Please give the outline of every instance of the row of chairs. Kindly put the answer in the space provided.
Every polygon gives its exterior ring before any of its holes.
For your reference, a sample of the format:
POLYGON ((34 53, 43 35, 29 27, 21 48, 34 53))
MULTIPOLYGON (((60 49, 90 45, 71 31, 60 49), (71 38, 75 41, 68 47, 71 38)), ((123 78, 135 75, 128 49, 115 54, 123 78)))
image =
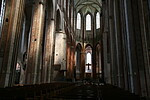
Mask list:
POLYGON ((30 85, 16 86, 12 87, 0 88, 0 100, 7 100, 5 99, 9 100, 7 99, 14 100, 34 100, 32 99, 37 100, 44 100, 52 97, 62 93, 63 92, 67 91, 75 86, 75 83, 68 83, 60 82, 62 83, 58 82, 54 82, 56 83, 52 83, 38 84, 30 85))
POLYGON ((127 90, 121 89, 123 88, 118 88, 117 86, 113 86, 108 84, 104 85, 100 85, 100 89, 98 89, 102 92, 101 93, 103 100, 109 100, 113 99, 118 100, 146 100, 146 98, 142 97, 141 97, 138 95, 134 94, 127 90))

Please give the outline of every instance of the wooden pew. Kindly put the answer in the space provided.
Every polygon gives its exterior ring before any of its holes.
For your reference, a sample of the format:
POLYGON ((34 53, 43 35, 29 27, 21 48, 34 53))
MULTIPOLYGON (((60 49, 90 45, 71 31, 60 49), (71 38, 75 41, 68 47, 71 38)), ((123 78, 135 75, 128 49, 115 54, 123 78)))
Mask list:
POLYGON ((37 84, 31 85, 17 86, 4 88, 0 88, 0 100, 4 100, 5 99, 10 100, 8 99, 12 100, 13 99, 22 100, 26 99, 24 100, 38 99, 45 100, 43 99, 49 98, 53 96, 57 95, 63 92, 67 91, 67 90, 75 85, 74 83, 67 83, 63 82, 65 83, 61 82, 62 83, 58 82, 56 82, 54 83, 37 84))

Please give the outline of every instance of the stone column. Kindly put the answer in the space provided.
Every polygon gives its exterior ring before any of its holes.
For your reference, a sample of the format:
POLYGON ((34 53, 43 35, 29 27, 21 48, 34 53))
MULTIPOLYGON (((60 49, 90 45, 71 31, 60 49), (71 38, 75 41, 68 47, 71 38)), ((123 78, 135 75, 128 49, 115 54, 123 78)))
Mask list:
POLYGON ((143 53, 147 53, 142 51, 147 48, 143 47, 147 44, 143 43, 145 41, 143 40, 145 36, 142 35, 146 32, 143 31, 143 26, 146 24, 142 23, 139 22, 143 21, 140 19, 144 17, 143 15, 142 17, 141 6, 141 2, 137 2, 136 0, 132 0, 132 4, 134 4, 133 11, 133 17, 134 31, 135 43, 136 51, 137 65, 138 71, 137 76, 140 83, 139 82, 140 90, 140 95, 145 96, 147 96, 147 83, 146 83, 147 81, 145 76, 146 76, 145 66, 147 66, 146 63, 148 63, 143 60, 147 60, 145 58, 146 55, 143 53))
POLYGON ((110 43, 110 52, 111 56, 110 54, 111 58, 110 57, 111 61, 111 66, 110 64, 112 71, 111 70, 112 74, 111 72, 112 79, 112 83, 113 85, 117 85, 118 84, 117 79, 117 72, 116 57, 116 48, 115 39, 114 24, 114 12, 113 8, 114 10, 114 5, 113 4, 114 0, 110 0, 108 3, 109 7, 109 14, 108 12, 109 18, 108 20, 109 24, 109 29, 110 43))
MULTIPOLYGON (((52 70, 51 66, 52 67, 54 63, 54 47, 55 43, 54 45, 55 37, 54 39, 55 35, 55 31, 54 33, 55 27, 54 19, 51 19, 51 26, 50 35, 51 33, 50 37, 51 35, 50 41, 51 39, 50 44, 50 53, 49 51, 50 59, 49 57, 50 62, 48 66, 48 70, 47 75, 48 73, 47 82, 49 82, 51 81, 52 71, 50 70, 52 70)), ((47 41, 47 43, 48 43, 48 42, 47 41)))
POLYGON ((66 56, 67 54, 67 74, 66 72, 67 76, 66 74, 67 78, 70 78, 70 74, 69 76, 70 72, 69 74, 70 70, 70 55, 71 57, 70 52, 70 45, 71 43, 68 37, 67 40, 67 48, 66 52, 67 50, 66 56))
POLYGON ((123 88, 124 86, 124 79, 123 75, 124 77, 123 72, 123 55, 122 51, 123 53, 122 42, 123 44, 122 40, 123 42, 121 30, 123 28, 122 25, 121 18, 120 20, 121 16, 120 18, 121 14, 120 16, 121 13, 119 9, 121 9, 120 6, 120 2, 119 0, 115 0, 114 3, 114 20, 115 26, 114 24, 115 28, 115 37, 116 51, 116 63, 117 61, 116 65, 117 67, 117 71, 118 75, 117 73, 118 81, 118 86, 123 88))
POLYGON ((30 44, 28 52, 28 57, 26 73, 26 78, 25 83, 27 84, 31 84, 40 83, 40 77, 42 61, 41 62, 42 58, 41 60, 42 54, 42 50, 43 34, 44 21, 45 15, 45 4, 46 2, 42 0, 35 0, 35 2, 33 6, 32 21, 31 29, 30 44))
POLYGON ((14 72, 16 68, 17 58, 19 46, 20 41, 22 33, 21 30, 23 21, 24 9, 24 0, 6 0, 6 4, 5 15, 3 23, 1 36, 0 43, 0 87, 12 86, 14 83, 14 72))
POLYGON ((150 33, 149 28, 146 27, 149 27, 150 23, 149 15, 148 17, 147 14, 150 15, 148 10, 148 4, 147 6, 148 1, 150 4, 150 1, 148 0, 149 1, 138 0, 139 9, 140 25, 141 25, 140 27, 141 31, 142 45, 143 50, 144 64, 145 65, 143 69, 144 69, 145 73, 146 86, 147 92, 147 96, 149 96, 150 98, 150 84, 149 86, 150 80, 150 69, 149 65, 150 67, 150 63, 149 60, 150 62, 148 47, 149 49, 149 38, 150 38, 148 34, 150 33))
POLYGON ((109 34, 105 32, 104 34, 103 32, 103 41, 102 39, 103 43, 103 55, 104 69, 104 80, 106 83, 110 83, 110 78, 109 74, 110 74, 109 66, 107 64, 108 61, 106 60, 108 59, 107 56, 107 34, 109 34))
POLYGON ((70 65, 71 69, 70 67, 71 73, 71 79, 75 78, 74 77, 74 49, 75 49, 73 45, 73 44, 72 42, 71 49, 71 55, 70 53, 71 57, 71 67, 70 65))
POLYGON ((61 31, 57 31, 55 34, 55 48, 54 61, 54 65, 61 65, 60 69, 59 70, 59 71, 57 71, 56 70, 54 75, 53 78, 56 79, 62 77, 66 77, 66 73, 65 75, 67 69, 66 64, 66 56, 67 52, 66 54, 67 46, 67 38, 66 40, 67 37, 65 33, 61 31), (64 71, 64 76, 55 77, 57 76, 55 75, 58 75, 60 70, 61 71, 64 71))
POLYGON ((134 23, 133 19, 134 21, 133 12, 134 12, 132 8, 132 2, 127 0, 124 1, 125 13, 124 11, 125 15, 126 29, 126 40, 127 48, 126 46, 127 52, 127 57, 128 67, 129 65, 128 69, 128 73, 129 85, 129 90, 134 93, 139 94, 141 93, 139 93, 140 91, 139 76, 139 72, 137 60, 138 58, 136 56, 136 41, 135 43, 136 39, 134 33, 134 23))
POLYGON ((82 40, 82 44, 81 57, 81 79, 84 79, 85 71, 85 43, 84 45, 85 39, 85 34, 86 30, 85 32, 86 28, 85 22, 86 24, 85 20, 86 21, 85 15, 84 17, 83 15, 81 22, 81 28, 82 40))
POLYGON ((103 66, 102 66, 104 70, 104 81, 107 83, 111 84, 111 70, 110 65, 108 61, 108 56, 109 58, 108 54, 108 50, 109 52, 108 47, 109 46, 108 43, 109 45, 108 41, 109 43, 108 38, 109 38, 108 35, 109 35, 108 32, 108 6, 107 8, 108 3, 106 0, 103 5, 103 15, 104 13, 103 17, 104 15, 103 20, 104 30, 102 44, 103 49, 102 47, 103 54, 102 52, 103 57, 100 57, 104 59, 102 59, 103 61, 103 66))
POLYGON ((118 38, 119 33, 119 29, 118 24, 119 23, 118 20, 119 19, 118 15, 118 11, 117 8, 118 10, 117 0, 116 0, 113 2, 114 8, 114 33, 115 37, 114 35, 115 41, 115 46, 116 44, 115 49, 116 62, 116 66, 117 70, 116 68, 117 76, 117 84, 120 88, 121 87, 120 84, 121 80, 120 82, 120 67, 119 62, 120 64, 119 53, 119 38, 118 40, 119 36, 118 38))
MULTIPOLYGON (((93 41, 91 42, 93 42, 92 55, 92 71, 93 75, 92 75, 95 80, 96 78, 96 17, 92 17, 92 24, 93 22, 92 27, 92 31, 91 31, 93 34, 93 41)), ((96 16, 96 15, 95 14, 95 16, 96 16)))
POLYGON ((73 69, 72 60, 73 59, 72 52, 72 43, 71 41, 70 50, 70 62, 69 71, 70 79, 72 79, 72 67, 73 69))
POLYGON ((83 49, 81 51, 81 79, 84 79, 85 71, 85 50, 83 46, 83 49))
POLYGON ((72 47, 73 51, 73 83, 75 81, 76 77, 76 72, 75 59, 75 52, 76 48, 74 47, 76 47, 74 41, 73 42, 73 49, 72 47))
POLYGON ((122 87, 126 89, 124 90, 128 90, 129 89, 128 86, 129 88, 128 83, 128 69, 129 65, 128 67, 128 63, 127 59, 128 61, 127 52, 127 47, 126 42, 127 44, 126 39, 126 33, 125 29, 126 31, 125 17, 126 17, 124 11, 125 13, 124 1, 122 0, 118 1, 120 2, 120 9, 119 7, 120 11, 120 37, 122 46, 121 44, 121 49, 122 53, 121 51, 122 61, 122 65, 119 67, 122 67, 123 72, 122 73, 122 77, 123 77, 121 81, 125 83, 122 83, 123 86, 122 87))
POLYGON ((54 45, 54 37, 55 33, 54 35, 55 25, 53 15, 54 12, 52 10, 54 9, 52 8, 53 6, 51 5, 53 4, 47 6, 52 6, 52 7, 47 7, 47 15, 45 15, 49 17, 47 17, 45 23, 46 21, 45 35, 44 39, 45 38, 44 53, 43 61, 42 76, 42 80, 43 78, 42 82, 50 82, 52 74, 53 59, 54 45))
POLYGON ((131 3, 130 7, 131 5, 132 7, 132 19, 133 33, 131 33, 134 38, 134 42, 135 41, 133 45, 132 43, 132 47, 136 48, 131 50, 135 50, 131 52, 133 54, 132 57, 134 60, 134 62, 132 59, 132 61, 134 65, 131 67, 133 67, 134 79, 135 93, 142 95, 141 94, 145 92, 142 90, 145 90, 145 77, 143 67, 144 69, 143 65, 144 67, 143 62, 143 56, 141 51, 142 51, 141 37, 140 32, 139 18, 138 9, 137 1, 136 0, 132 0, 131 3), (135 65, 137 66, 134 66, 135 65))

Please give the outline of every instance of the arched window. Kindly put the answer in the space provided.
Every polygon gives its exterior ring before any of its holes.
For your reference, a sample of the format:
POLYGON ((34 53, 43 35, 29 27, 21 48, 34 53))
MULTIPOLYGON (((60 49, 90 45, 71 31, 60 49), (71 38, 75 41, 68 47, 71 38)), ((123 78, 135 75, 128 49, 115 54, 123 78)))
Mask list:
POLYGON ((58 0, 58 4, 61 5, 61 0, 58 0))
POLYGON ((19 84, 20 80, 21 68, 21 66, 18 62, 16 66, 15 79, 15 84, 19 84))
POLYGON ((57 12, 56 16, 57 14, 56 19, 56 31, 61 31, 62 30, 61 23, 61 17, 60 12, 61 11, 57 10, 57 12))
POLYGON ((92 56, 90 52, 87 52, 86 55, 86 63, 85 72, 87 73, 91 73, 92 71, 92 56))
POLYGON ((86 64, 89 64, 87 63, 91 64, 91 53, 88 52, 86 56, 86 64))
POLYGON ((77 15, 77 29, 81 29, 81 16, 79 12, 77 15))
POLYGON ((100 14, 101 13, 97 12, 96 17, 96 29, 100 28, 100 14))
POLYGON ((91 15, 89 13, 86 17, 86 30, 91 30, 91 15))
POLYGON ((5 9, 5 0, 2 0, 1 2, 0 15, 0 36, 1 38, 1 33, 3 22, 4 15, 5 9))

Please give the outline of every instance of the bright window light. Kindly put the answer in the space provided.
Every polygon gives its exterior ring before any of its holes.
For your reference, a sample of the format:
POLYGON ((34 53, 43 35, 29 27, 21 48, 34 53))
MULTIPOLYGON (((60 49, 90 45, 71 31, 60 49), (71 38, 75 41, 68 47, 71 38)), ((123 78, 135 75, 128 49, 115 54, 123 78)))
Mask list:
POLYGON ((86 30, 91 30, 91 15, 89 13, 86 17, 86 30))

